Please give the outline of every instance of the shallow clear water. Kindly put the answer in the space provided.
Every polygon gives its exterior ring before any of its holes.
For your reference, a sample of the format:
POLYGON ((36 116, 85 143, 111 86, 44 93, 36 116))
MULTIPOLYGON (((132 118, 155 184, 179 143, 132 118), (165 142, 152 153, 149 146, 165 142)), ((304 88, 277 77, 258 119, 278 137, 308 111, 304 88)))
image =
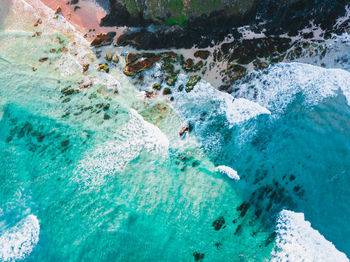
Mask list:
POLYGON ((214 90, 210 85, 203 83, 195 90, 187 95, 175 94, 175 102, 171 105, 164 99, 148 101, 138 97, 139 90, 120 77, 120 95, 114 96, 96 87, 68 97, 61 90, 69 85, 75 86, 79 76, 60 77, 53 65, 46 65, 33 72, 32 67, 43 54, 38 50, 23 58, 24 46, 34 48, 39 44, 48 48, 57 47, 56 35, 42 38, 42 42, 22 34, 14 34, 11 45, 7 42, 9 35, 2 35, 0 54, 0 233, 0 246, 20 246, 19 251, 11 251, 0 258, 4 260, 24 258, 29 261, 192 261, 203 253, 205 261, 268 261, 275 246, 275 233, 276 220, 280 211, 286 209, 304 213, 306 220, 339 250, 349 255, 350 235, 347 218, 350 214, 349 196, 350 144, 350 108, 344 95, 350 88, 349 72, 343 71, 334 72, 301 64, 282 65, 270 69, 269 74, 262 74, 254 84, 262 90, 254 101, 248 92, 239 93, 240 100, 214 90), (227 165, 238 171, 241 180, 235 181, 216 171, 217 165, 227 165), (178 130, 186 120, 194 123, 194 132, 184 139, 178 138, 178 130), (218 231, 214 229, 217 220, 224 224, 218 231), (285 92, 276 92, 282 87, 291 87, 285 92))

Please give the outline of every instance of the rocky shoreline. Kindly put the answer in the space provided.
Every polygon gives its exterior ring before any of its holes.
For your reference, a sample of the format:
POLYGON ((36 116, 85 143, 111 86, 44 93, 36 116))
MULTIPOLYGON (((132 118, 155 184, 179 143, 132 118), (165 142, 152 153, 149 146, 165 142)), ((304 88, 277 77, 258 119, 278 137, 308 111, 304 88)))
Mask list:
MULTIPOLYGON (((169 26, 148 27, 138 28, 131 27, 124 29, 123 34, 118 28, 113 32, 113 27, 109 27, 110 31, 104 33, 94 28, 86 29, 89 33, 84 35, 85 39, 89 41, 98 61, 97 70, 108 73, 116 66, 136 84, 142 84, 146 71, 158 64, 162 75, 155 80, 153 87, 146 96, 152 97, 152 93, 161 93, 169 97, 170 101, 173 99, 171 95, 175 88, 180 91, 191 92, 202 78, 221 91, 232 93, 235 97, 235 82, 249 80, 250 73, 255 70, 264 70, 272 64, 283 62, 295 61, 303 57, 313 58, 318 56, 321 60, 328 51, 326 41, 334 35, 338 35, 345 32, 350 32, 350 18, 345 16, 347 10, 345 6, 349 1, 331 1, 327 7, 314 7, 309 0, 281 3, 280 1, 272 0, 268 7, 251 10, 252 13, 245 13, 245 19, 238 22, 244 24, 250 23, 249 26, 232 28, 231 24, 238 24, 236 16, 226 16, 218 11, 209 15, 212 19, 205 20, 205 16, 190 21, 187 26, 181 28, 177 25, 169 26), (276 7, 277 1, 280 9, 276 9, 277 14, 282 11, 289 15, 280 20, 282 27, 277 27, 272 16, 267 16, 269 8, 276 7), (301 23, 283 25, 284 18, 291 22, 304 14, 308 10, 313 10, 313 14, 319 14, 314 20, 301 19, 301 23), (178 75, 182 73, 188 76, 187 82, 178 84, 178 75), (257 19, 257 13, 261 14, 265 12, 264 16, 269 18, 262 24, 258 23, 262 18, 257 19), (322 17, 319 15, 334 9, 329 16, 322 17), (289 28, 294 28, 299 30, 282 33, 289 28), (207 37, 202 35, 205 30, 207 37), (231 26, 219 26, 223 24, 231 26), (214 29, 215 33, 210 35, 214 29)), ((84 64, 82 68, 83 72, 89 71, 89 64, 84 64)), ((125 23, 138 24, 125 19, 125 23)), ((105 25, 106 21, 103 18, 101 24, 105 25)), ((255 5, 256 9, 262 2, 259 2, 255 5)), ((109 17, 114 13, 111 13, 105 17, 109 17)), ((128 19, 133 19, 129 14, 128 19)), ((82 8, 82 12, 87 8, 82 8)))
MULTIPOLYGON (((326 36, 334 31, 333 26, 336 22, 338 18, 344 16, 350 0, 324 0, 320 1, 310 0, 284 1, 278 0, 269 0, 255 1, 251 8, 236 14, 230 15, 226 13, 224 9, 215 10, 208 14, 204 14, 197 17, 189 17, 185 26, 181 27, 179 25, 165 26, 157 19, 145 19, 141 13, 136 16, 130 14, 124 5, 118 1, 114 0, 110 0, 110 8, 109 12, 101 21, 101 26, 126 26, 130 28, 117 40, 119 45, 130 45, 136 48, 147 50, 175 48, 191 48, 194 46, 198 48, 205 48, 216 44, 222 41, 228 36, 232 36, 238 40, 241 36, 237 29, 239 26, 249 25, 254 32, 258 33, 264 31, 266 36, 275 36, 285 34, 292 36, 296 36, 300 31, 313 25, 321 28, 326 36), (148 26, 152 24, 156 25, 149 29, 148 26)), ((344 29, 338 28, 338 34, 344 29)))

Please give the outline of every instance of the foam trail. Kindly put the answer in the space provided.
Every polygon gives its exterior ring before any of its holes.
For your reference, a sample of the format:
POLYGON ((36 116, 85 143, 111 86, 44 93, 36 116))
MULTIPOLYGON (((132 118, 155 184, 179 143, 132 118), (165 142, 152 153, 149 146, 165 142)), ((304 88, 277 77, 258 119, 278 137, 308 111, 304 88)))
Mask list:
POLYGON ((233 169, 227 166, 223 165, 217 167, 217 171, 228 176, 230 178, 234 180, 240 180, 240 178, 236 170, 233 169))
POLYGON ((350 73, 341 69, 328 69, 301 63, 280 63, 269 68, 267 74, 259 72, 254 80, 240 85, 238 95, 243 98, 253 101, 268 109, 274 114, 279 114, 285 112, 286 107, 295 99, 297 94, 303 95, 305 105, 316 105, 328 97, 337 95, 339 90, 341 90, 350 106, 350 73))
POLYGON ((82 160, 75 171, 75 180, 86 185, 95 186, 103 184, 106 178, 124 170, 125 166, 132 160, 139 156, 142 150, 162 156, 167 156, 169 145, 169 141, 166 135, 157 127, 144 120, 142 116, 138 114, 135 110, 130 109, 130 120, 117 135, 115 138, 102 144, 95 149, 92 154, 83 159, 82 160))
POLYGON ((39 235, 40 227, 39 222, 36 216, 32 215, 28 215, 27 217, 23 219, 14 226, 3 233, 0 237, 0 261, 11 261, 16 260, 23 259, 28 256, 39 241, 39 235))
MULTIPOLYGON (((190 93, 176 91, 175 89, 174 94, 175 99, 173 104, 177 110, 181 111, 186 117, 199 117, 205 108, 213 114, 221 115, 225 116, 230 127, 241 123, 262 114, 270 114, 270 111, 257 103, 243 98, 235 98, 230 94, 219 91, 205 81, 200 81, 190 93)), ((185 85, 188 77, 184 75, 180 74, 178 79, 185 85)))
POLYGON ((277 222, 276 231, 277 235, 276 240, 276 249, 272 254, 272 262, 297 262, 301 261, 308 262, 322 262, 327 261, 338 262, 349 261, 345 254, 337 250, 333 244, 327 240, 316 230, 312 228, 310 222, 304 220, 304 213, 297 213, 287 210, 282 210, 279 215, 277 222))

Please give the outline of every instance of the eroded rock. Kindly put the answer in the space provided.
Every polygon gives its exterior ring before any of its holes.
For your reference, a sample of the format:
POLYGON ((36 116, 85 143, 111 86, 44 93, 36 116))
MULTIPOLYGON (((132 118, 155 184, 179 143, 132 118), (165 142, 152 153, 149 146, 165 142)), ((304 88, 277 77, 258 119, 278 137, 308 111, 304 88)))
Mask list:
POLYGON ((109 45, 112 43, 114 38, 116 34, 115 32, 110 32, 106 34, 99 34, 94 38, 90 44, 90 45, 94 47, 98 47, 102 46, 109 45))

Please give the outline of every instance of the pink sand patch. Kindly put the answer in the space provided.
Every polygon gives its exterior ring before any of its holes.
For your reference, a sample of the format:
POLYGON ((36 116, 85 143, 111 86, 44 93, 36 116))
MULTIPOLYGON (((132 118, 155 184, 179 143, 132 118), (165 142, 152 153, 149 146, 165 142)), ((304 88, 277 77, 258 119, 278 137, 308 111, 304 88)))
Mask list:
MULTIPOLYGON (((97 4, 91 1, 85 1, 79 0, 78 4, 72 5, 67 4, 68 0, 42 0, 40 1, 53 10, 56 10, 57 7, 60 7, 62 11, 61 13, 76 29, 85 34, 94 29, 93 33, 96 34, 100 33, 104 33, 117 30, 113 27, 100 27, 99 25, 100 21, 106 14, 105 10, 97 4)), ((89 39, 93 37, 92 34, 88 34, 89 39)))

